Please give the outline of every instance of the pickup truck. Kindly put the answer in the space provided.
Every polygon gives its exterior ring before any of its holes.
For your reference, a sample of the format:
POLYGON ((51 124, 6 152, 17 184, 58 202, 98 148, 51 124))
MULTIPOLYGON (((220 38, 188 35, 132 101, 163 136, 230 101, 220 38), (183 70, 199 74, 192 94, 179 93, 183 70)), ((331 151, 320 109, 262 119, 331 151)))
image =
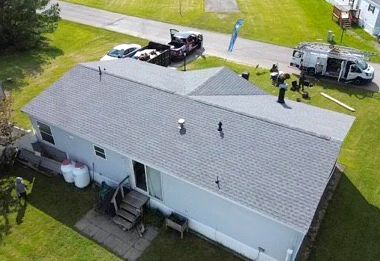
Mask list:
POLYGON ((185 54, 187 55, 197 49, 201 49, 203 46, 203 35, 197 32, 192 31, 188 31, 180 32, 178 30, 174 29, 170 29, 171 40, 172 41, 167 44, 171 47, 171 60, 177 62, 183 60, 185 54))
POLYGON ((132 58, 158 65, 166 67, 170 65, 171 61, 171 57, 170 46, 154 42, 149 42, 148 45, 136 51, 132 58))

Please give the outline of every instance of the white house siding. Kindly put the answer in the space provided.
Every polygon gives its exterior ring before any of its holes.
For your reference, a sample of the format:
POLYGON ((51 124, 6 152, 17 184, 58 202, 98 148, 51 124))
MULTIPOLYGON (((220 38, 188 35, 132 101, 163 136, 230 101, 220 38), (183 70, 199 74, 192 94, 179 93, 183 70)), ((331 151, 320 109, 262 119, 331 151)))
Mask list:
MULTIPOLYGON (((174 211, 190 219, 190 228, 219 243, 243 255, 252 259, 256 258, 258 253, 258 247, 264 248, 265 252, 260 254, 259 261, 280 260, 285 260, 287 250, 292 249, 294 253, 290 261, 294 259, 305 235, 299 232, 247 208, 207 191, 187 182, 161 172, 163 201, 151 198, 151 206, 156 207, 167 213, 174 211)), ((105 160, 95 155, 92 143, 77 136, 50 125, 46 122, 40 121, 50 126, 51 131, 54 138, 56 148, 67 153, 68 157, 73 160, 82 162, 91 168, 93 163, 95 164, 95 171, 102 174, 101 179, 117 183, 129 174, 132 186, 135 185, 131 159, 109 150, 105 149, 107 159, 105 160)), ((51 145, 41 139, 36 119, 30 118, 38 139, 46 144, 51 145)), ((142 160, 138 159, 141 163, 150 165, 142 160)))
MULTIPOLYGON (((376 35, 380 32, 380 19, 379 12, 380 6, 370 0, 355 0, 354 4, 354 8, 358 7, 359 13, 359 25, 366 31, 371 34, 376 35), (370 11, 368 11, 368 8, 370 4, 375 6, 374 14, 370 11)), ((334 5, 349 5, 350 0, 325 0, 328 2, 334 5)))
MULTIPOLYGON (((333 5, 348 5, 350 4, 350 0, 325 0, 328 2, 333 5)), ((354 7, 355 7, 360 0, 355 0, 354 3, 354 7)))
POLYGON ((91 170, 94 165, 95 173, 95 180, 98 182, 105 181, 111 185, 116 185, 127 176, 130 174, 129 170, 131 169, 129 165, 130 161, 128 158, 121 155, 110 150, 105 149, 106 159, 104 159, 96 155, 94 151, 93 145, 97 145, 103 147, 99 144, 94 144, 73 134, 70 134, 41 120, 40 122, 47 124, 50 128, 55 142, 55 146, 42 140, 37 123, 37 119, 30 118, 32 124, 37 136, 38 140, 43 142, 60 150, 66 152, 67 156, 72 160, 81 162, 87 165, 91 170))
POLYGON ((377 35, 380 31, 380 19, 379 14, 380 6, 370 1, 362 0, 359 5, 360 14, 359 17, 359 25, 366 31, 371 34, 377 35), (374 13, 368 10, 369 4, 371 4, 375 6, 375 8, 374 13))
POLYGON ((252 259, 256 257, 258 247, 265 248, 265 253, 260 255, 261 260, 285 260, 287 249, 294 249, 293 260, 303 239, 303 234, 271 219, 263 216, 246 208, 179 179, 169 175, 162 174, 163 196, 163 206, 157 200, 152 203, 164 210, 168 208, 173 210, 185 216, 190 219, 190 227, 209 238, 226 246, 252 259))

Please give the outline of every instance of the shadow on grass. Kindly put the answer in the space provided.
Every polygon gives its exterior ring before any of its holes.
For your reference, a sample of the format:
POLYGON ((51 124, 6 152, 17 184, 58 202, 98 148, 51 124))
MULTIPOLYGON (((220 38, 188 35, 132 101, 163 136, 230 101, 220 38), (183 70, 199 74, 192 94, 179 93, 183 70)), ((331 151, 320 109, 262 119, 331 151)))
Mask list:
POLYGON ((368 84, 370 85, 357 86, 335 82, 336 83, 332 82, 325 80, 326 81, 322 81, 318 84, 324 89, 328 89, 337 90, 340 92, 348 94, 349 96, 353 96, 359 99, 373 98, 375 94, 379 92, 379 87, 374 83, 368 84))
POLYGON ((161 227, 159 234, 152 242, 152 244, 147 248, 139 259, 141 261, 146 261, 155 260, 159 261, 170 260, 196 261, 201 260, 212 260, 235 261, 242 261, 241 257, 239 257, 218 245, 211 242, 191 232, 184 234, 184 238, 182 240, 179 233, 169 228, 167 229, 161 227))
MULTIPOLYGON (((307 80, 314 85, 317 85, 326 90, 337 90, 342 93, 348 94, 349 96, 353 96, 359 99, 373 98, 375 94, 379 92, 380 91, 379 86, 375 83, 373 82, 366 85, 358 85, 358 86, 347 83, 342 83, 332 79, 323 78, 319 81, 314 77, 306 76, 307 80)), ((293 74, 292 74, 295 79, 298 83, 299 81, 299 75, 293 74)))
POLYGON ((22 166, 16 165, 11 171, 2 171, 0 175, 0 243, 11 231, 12 225, 17 224, 21 224, 26 217, 24 217, 26 210, 29 205, 34 207, 64 224, 73 228, 75 223, 93 207, 95 202, 96 191, 90 187, 82 190, 75 188, 74 185, 65 183, 62 177, 48 177, 36 172, 22 166), (27 185, 28 197, 24 204, 17 199, 14 189, 14 185, 16 177, 22 177, 27 185), (11 222, 10 214, 16 214, 15 222, 11 222))
POLYGON ((3 84, 4 88, 8 90, 16 89, 24 87, 27 83, 25 80, 26 77, 31 76, 37 76, 43 72, 43 66, 47 64, 53 59, 64 54, 64 53, 61 49, 51 46, 49 42, 46 39, 40 46, 35 49, 27 51, 13 51, 9 50, 0 52, 0 80, 3 84))
POLYGON ((326 215, 323 221, 318 235, 316 244, 310 256, 310 260, 380 260, 380 250, 379 246, 380 238, 380 211, 377 207, 370 204, 367 201, 346 176, 343 175, 333 198, 327 210, 326 215))

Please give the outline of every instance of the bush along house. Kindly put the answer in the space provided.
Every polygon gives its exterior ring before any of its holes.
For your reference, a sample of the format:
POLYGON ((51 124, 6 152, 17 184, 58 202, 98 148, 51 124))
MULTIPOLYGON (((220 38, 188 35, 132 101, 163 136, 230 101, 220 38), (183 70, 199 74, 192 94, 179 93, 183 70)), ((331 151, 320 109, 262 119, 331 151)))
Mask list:
POLYGON ((127 177, 127 181, 133 189, 149 197, 149 206, 160 210, 166 214, 177 213, 188 219, 190 228, 246 257, 257 260, 295 260, 310 228, 323 194, 331 178, 342 143, 354 121, 354 117, 287 100, 285 104, 277 103, 277 97, 266 94, 243 78, 226 68, 214 68, 196 71, 182 72, 131 59, 95 62, 78 65, 52 86, 25 106, 23 110, 30 118, 37 139, 45 145, 62 151, 70 159, 85 163, 93 173, 96 182, 104 181, 114 186, 127 177))

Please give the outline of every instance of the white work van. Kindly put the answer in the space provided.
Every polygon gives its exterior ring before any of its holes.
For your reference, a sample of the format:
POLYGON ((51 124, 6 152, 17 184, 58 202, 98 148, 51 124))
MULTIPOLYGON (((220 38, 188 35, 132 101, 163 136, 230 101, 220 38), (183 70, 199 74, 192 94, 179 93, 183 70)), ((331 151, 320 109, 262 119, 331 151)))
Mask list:
POLYGON ((294 49, 292 59, 290 65, 304 70, 309 75, 317 75, 335 78, 339 81, 342 81, 357 84, 363 84, 371 82, 374 77, 374 68, 366 62, 368 56, 366 53, 350 48, 319 43, 301 43, 298 47, 294 49))

